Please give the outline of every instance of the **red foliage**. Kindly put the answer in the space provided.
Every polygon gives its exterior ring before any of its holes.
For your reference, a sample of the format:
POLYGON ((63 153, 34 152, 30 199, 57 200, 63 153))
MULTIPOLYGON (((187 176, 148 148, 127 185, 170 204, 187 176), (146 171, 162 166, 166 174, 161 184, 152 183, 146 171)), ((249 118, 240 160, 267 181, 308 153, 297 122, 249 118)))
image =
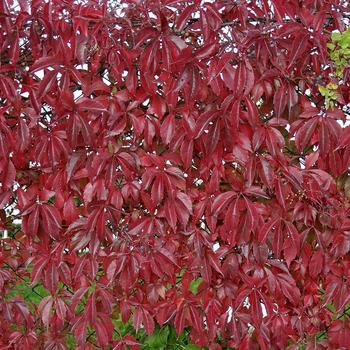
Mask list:
MULTIPOLYGON (((124 0, 117 6, 112 2, 89 0, 79 4, 71 0, 25 1, 0 0, 1 54, 0 79, 0 198, 2 228, 10 230, 14 219, 21 219, 21 227, 11 238, 1 240, 0 295, 0 349, 64 349, 64 336, 72 331, 81 349, 86 343, 88 326, 94 328, 100 348, 112 343, 113 327, 111 315, 117 307, 125 323, 132 315, 135 329, 142 327, 150 335, 155 325, 172 324, 178 333, 191 326, 191 342, 214 349, 220 335, 220 344, 241 349, 285 349, 288 345, 302 342, 309 348, 349 348, 350 321, 342 318, 335 320, 326 304, 332 303, 339 314, 350 300, 350 218, 348 169, 350 164, 349 127, 343 129, 338 122, 345 121, 349 92, 348 76, 340 87, 336 110, 325 110, 317 84, 327 85, 331 71, 326 45, 333 30, 344 30, 345 2, 309 0, 234 1, 124 0), (28 277, 28 268, 32 285, 41 282, 49 293, 35 310, 30 309, 21 297, 5 297, 15 284, 28 277), (199 277, 203 278, 196 295, 189 290, 190 282, 199 277), (318 335, 329 331, 329 337, 316 344, 318 335), (82 300, 85 308, 76 308, 82 300)), ((138 346, 133 336, 114 343, 115 349, 138 346)))

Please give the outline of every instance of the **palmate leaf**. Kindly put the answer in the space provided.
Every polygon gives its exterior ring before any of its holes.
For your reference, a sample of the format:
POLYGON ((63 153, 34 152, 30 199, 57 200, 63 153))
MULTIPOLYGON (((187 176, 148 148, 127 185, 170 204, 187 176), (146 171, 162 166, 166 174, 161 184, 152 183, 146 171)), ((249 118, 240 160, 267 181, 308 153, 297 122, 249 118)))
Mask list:
POLYGON ((349 35, 346 3, 337 1, 242 1, 233 4, 226 1, 174 0, 152 1, 20 1, 0 0, 0 231, 0 330, 0 348, 23 349, 182 349, 282 349, 298 347, 328 349, 348 348, 350 323, 346 309, 350 299, 349 191, 350 141, 349 134, 349 35))

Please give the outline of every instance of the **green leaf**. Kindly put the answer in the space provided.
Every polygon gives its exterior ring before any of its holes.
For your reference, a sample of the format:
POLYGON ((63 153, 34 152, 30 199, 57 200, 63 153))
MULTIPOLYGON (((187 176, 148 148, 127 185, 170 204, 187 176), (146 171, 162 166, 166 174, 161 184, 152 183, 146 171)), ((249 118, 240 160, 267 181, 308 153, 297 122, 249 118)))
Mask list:
POLYGON ((111 142, 108 142, 108 152, 112 154, 114 154, 115 153, 114 146, 111 142))
POLYGON ((196 295, 198 292, 198 288, 200 284, 201 284, 203 279, 202 278, 202 277, 197 278, 199 279, 192 280, 190 284, 189 289, 192 293, 196 295))
POLYGON ((329 93, 329 91, 326 87, 322 86, 319 85, 318 88, 322 96, 327 96, 329 93))
POLYGON ((188 350, 198 350, 202 349, 198 346, 193 344, 190 344, 186 345, 185 349, 188 350))
POLYGON ((327 332, 322 331, 322 332, 317 333, 316 337, 317 341, 319 341, 323 339, 327 339, 328 335, 327 337, 327 332))
POLYGON ((327 306, 326 307, 335 314, 336 314, 336 310, 333 304, 329 303, 325 305, 327 306))
POLYGON ((166 326, 166 327, 158 329, 155 330, 154 333, 145 340, 145 344, 147 344, 150 349, 165 349, 167 344, 170 331, 168 326, 166 326))
POLYGON ((120 178, 117 178, 115 182, 115 186, 120 189, 122 188, 123 177, 118 177, 120 178))
POLYGON ((332 32, 331 37, 333 41, 337 41, 341 39, 341 37, 342 37, 340 32, 332 32))
POLYGON ((81 200, 77 197, 75 196, 74 195, 73 199, 76 205, 79 206, 82 204, 81 200))
POLYGON ((71 333, 68 333, 65 338, 65 343, 68 349, 71 350, 76 349, 77 345, 74 337, 71 333))
POLYGON ((334 90, 336 90, 338 87, 338 85, 334 83, 329 83, 329 85, 328 83, 326 87, 329 89, 334 90))
POLYGON ((49 204, 54 204, 55 198, 55 196, 53 196, 49 198, 47 202, 49 204))

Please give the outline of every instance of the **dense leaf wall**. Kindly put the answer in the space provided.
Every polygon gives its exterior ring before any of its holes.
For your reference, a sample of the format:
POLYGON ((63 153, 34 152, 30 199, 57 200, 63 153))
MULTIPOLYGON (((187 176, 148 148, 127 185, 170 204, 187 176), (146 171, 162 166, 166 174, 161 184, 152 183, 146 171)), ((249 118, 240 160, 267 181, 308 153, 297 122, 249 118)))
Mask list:
POLYGON ((349 93, 350 73, 345 61, 341 76, 327 49, 333 31, 345 31, 349 23, 349 2, 334 0, 188 1, 164 0, 78 1, 0 0, 0 222, 4 237, 0 244, 0 349, 136 349, 143 333, 144 348, 192 349, 198 347, 241 349, 350 349, 350 322, 347 312, 350 299, 350 189, 349 170, 350 160, 349 93), (325 103, 324 86, 331 86, 332 94, 325 103))

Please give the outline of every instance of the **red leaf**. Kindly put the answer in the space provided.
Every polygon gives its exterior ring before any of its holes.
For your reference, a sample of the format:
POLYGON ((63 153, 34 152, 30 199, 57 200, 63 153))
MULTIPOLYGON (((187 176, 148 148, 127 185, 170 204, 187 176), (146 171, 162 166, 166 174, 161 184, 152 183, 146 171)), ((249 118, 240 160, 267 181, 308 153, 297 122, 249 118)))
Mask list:
POLYGON ((28 147, 30 142, 31 134, 30 136, 30 131, 27 124, 25 120, 21 118, 19 121, 18 134, 18 148, 20 152, 21 152, 25 151, 28 147))
POLYGON ((283 247, 284 249, 284 254, 288 267, 293 259, 294 260, 300 249, 300 236, 294 225, 288 222, 286 222, 286 227, 289 234, 285 239, 283 247))
POLYGON ((178 266, 180 266, 177 263, 175 256, 168 250, 164 248, 158 248, 158 251, 164 256, 171 262, 175 265, 178 266))
POLYGON ((174 92, 178 92, 178 91, 182 90, 186 83, 189 81, 190 77, 190 70, 188 66, 186 66, 177 80, 177 82, 174 88, 174 92))
MULTIPOLYGON (((29 216, 28 217, 28 222, 27 227, 29 232, 27 233, 31 235, 35 235, 38 233, 39 223, 39 217, 40 209, 38 205, 33 205, 32 207, 32 211, 31 211, 29 216)), ((22 214, 25 215, 25 212, 22 214)))
POLYGON ((64 320, 65 320, 66 315, 67 311, 67 307, 63 300, 59 298, 57 298, 55 302, 56 312, 58 318, 63 321, 64 320))
POLYGON ((308 144, 316 128, 318 120, 317 118, 313 118, 309 120, 297 131, 295 138, 295 142, 299 150, 304 150, 304 149, 308 144))
POLYGON ((79 100, 76 105, 78 110, 81 111, 98 112, 98 113, 102 112, 106 112, 108 111, 106 107, 100 102, 94 99, 85 98, 86 97, 79 99, 79 100))
POLYGON ((51 89, 52 88, 54 83, 56 80, 57 73, 54 69, 53 71, 47 71, 44 76, 44 77, 40 83, 38 89, 37 94, 37 98, 40 99, 46 95, 51 89))
POLYGON ((211 210, 214 215, 218 215, 229 203, 236 195, 236 193, 232 191, 228 191, 220 194, 215 198, 211 207, 211 210))
POLYGON ((289 64, 288 68, 291 68, 297 59, 307 50, 308 44, 309 35, 308 33, 304 35, 296 35, 291 48, 291 55, 289 59, 289 64))
POLYGON ((53 67, 59 65, 63 63, 63 59, 62 61, 63 56, 61 54, 57 54, 53 56, 42 57, 35 61, 33 65, 30 68, 30 72, 34 73, 36 71, 44 69, 48 67, 53 67))
POLYGON ((63 210, 63 218, 65 221, 67 225, 69 225, 77 219, 78 219, 79 215, 78 212, 74 199, 71 197, 70 196, 66 202, 65 202, 63 210))
POLYGON ((61 226, 61 217, 59 211, 55 207, 48 205, 42 205, 40 211, 42 219, 42 224, 46 234, 50 235, 54 238, 57 238, 57 236, 61 226))
POLYGON ((94 328, 95 328, 98 341, 101 346, 104 346, 108 344, 112 338, 113 334, 114 326, 111 320, 107 315, 99 314, 99 318, 95 321, 94 328))
POLYGON ((153 333, 155 324, 154 323, 153 317, 150 314, 146 309, 142 309, 143 315, 143 322, 145 329, 146 333, 149 335, 151 335, 153 333))
POLYGON ((273 100, 275 116, 276 118, 280 118, 282 115, 282 114, 286 107, 287 101, 286 89, 285 86, 282 85, 277 89, 273 100))
POLYGON ((319 250, 315 252, 311 259, 309 263, 309 270, 310 276, 314 279, 316 279, 318 275, 319 275, 323 268, 323 255, 321 250, 319 250))
MULTIPOLYGON (((349 99, 350 70, 345 69, 339 82, 326 44, 346 31, 345 1, 201 1, 169 0, 71 1, 9 0, 0 2, 0 254, 0 326, 0 348, 23 349, 65 349, 71 334, 78 350, 94 348, 136 349, 144 347, 128 334, 129 327, 116 330, 120 317, 124 324, 133 323, 137 336, 151 335, 146 342, 152 348, 153 335, 167 335, 173 326, 180 335, 186 328, 185 347, 209 348, 258 349, 315 348, 315 334, 330 333, 316 344, 321 348, 348 348, 346 338, 349 325, 346 317, 339 318, 350 298, 349 245, 350 151, 349 127, 344 127, 349 99), (317 86, 336 85, 337 101, 333 108, 326 109, 317 86), (37 298, 44 292, 38 283, 50 294, 36 307, 24 293, 12 294, 11 289, 31 289, 37 298), (326 305, 332 303, 338 314, 334 316, 326 305)), ((168 347, 175 347, 172 334, 168 347)))
POLYGON ((137 73, 135 69, 134 68, 129 71, 125 82, 126 86, 130 93, 135 94, 137 86, 137 73))
MULTIPOLYGON (((190 17, 192 13, 197 7, 197 5, 191 5, 185 7, 184 11, 181 12, 179 16, 177 16, 175 24, 175 27, 178 32, 181 32, 184 28, 185 25, 187 21, 190 17)), ((167 0, 167 6, 168 4, 169 0, 168 2, 167 0)), ((174 2, 175 4, 175 1, 171 1, 174 2)), ((178 2, 177 0, 176 3, 178 2)))
POLYGON ((317 152, 313 152, 309 154, 309 155, 305 157, 305 168, 308 169, 312 168, 317 161, 319 157, 319 150, 315 151, 317 152))
POLYGON ((176 211, 175 206, 173 202, 169 200, 167 200, 165 204, 165 215, 168 222, 172 229, 173 228, 175 230, 177 219, 176 211))
POLYGON ((45 257, 40 257, 34 265, 32 269, 31 274, 32 285, 34 286, 40 279, 41 278, 43 269, 44 269, 48 262, 48 259, 45 257))
POLYGON ((280 219, 279 217, 275 218, 266 222, 260 229, 258 234, 258 238, 259 242, 263 242, 266 240, 267 236, 269 233, 280 219))
POLYGON ((175 118, 173 114, 171 114, 166 117, 161 126, 160 132, 162 140, 164 144, 169 144, 173 138, 174 137, 175 129, 175 118))
POLYGON ((47 328, 49 327, 50 317, 51 319, 51 313, 53 302, 53 300, 51 296, 45 296, 41 301, 38 308, 41 312, 41 315, 44 326, 47 328))

